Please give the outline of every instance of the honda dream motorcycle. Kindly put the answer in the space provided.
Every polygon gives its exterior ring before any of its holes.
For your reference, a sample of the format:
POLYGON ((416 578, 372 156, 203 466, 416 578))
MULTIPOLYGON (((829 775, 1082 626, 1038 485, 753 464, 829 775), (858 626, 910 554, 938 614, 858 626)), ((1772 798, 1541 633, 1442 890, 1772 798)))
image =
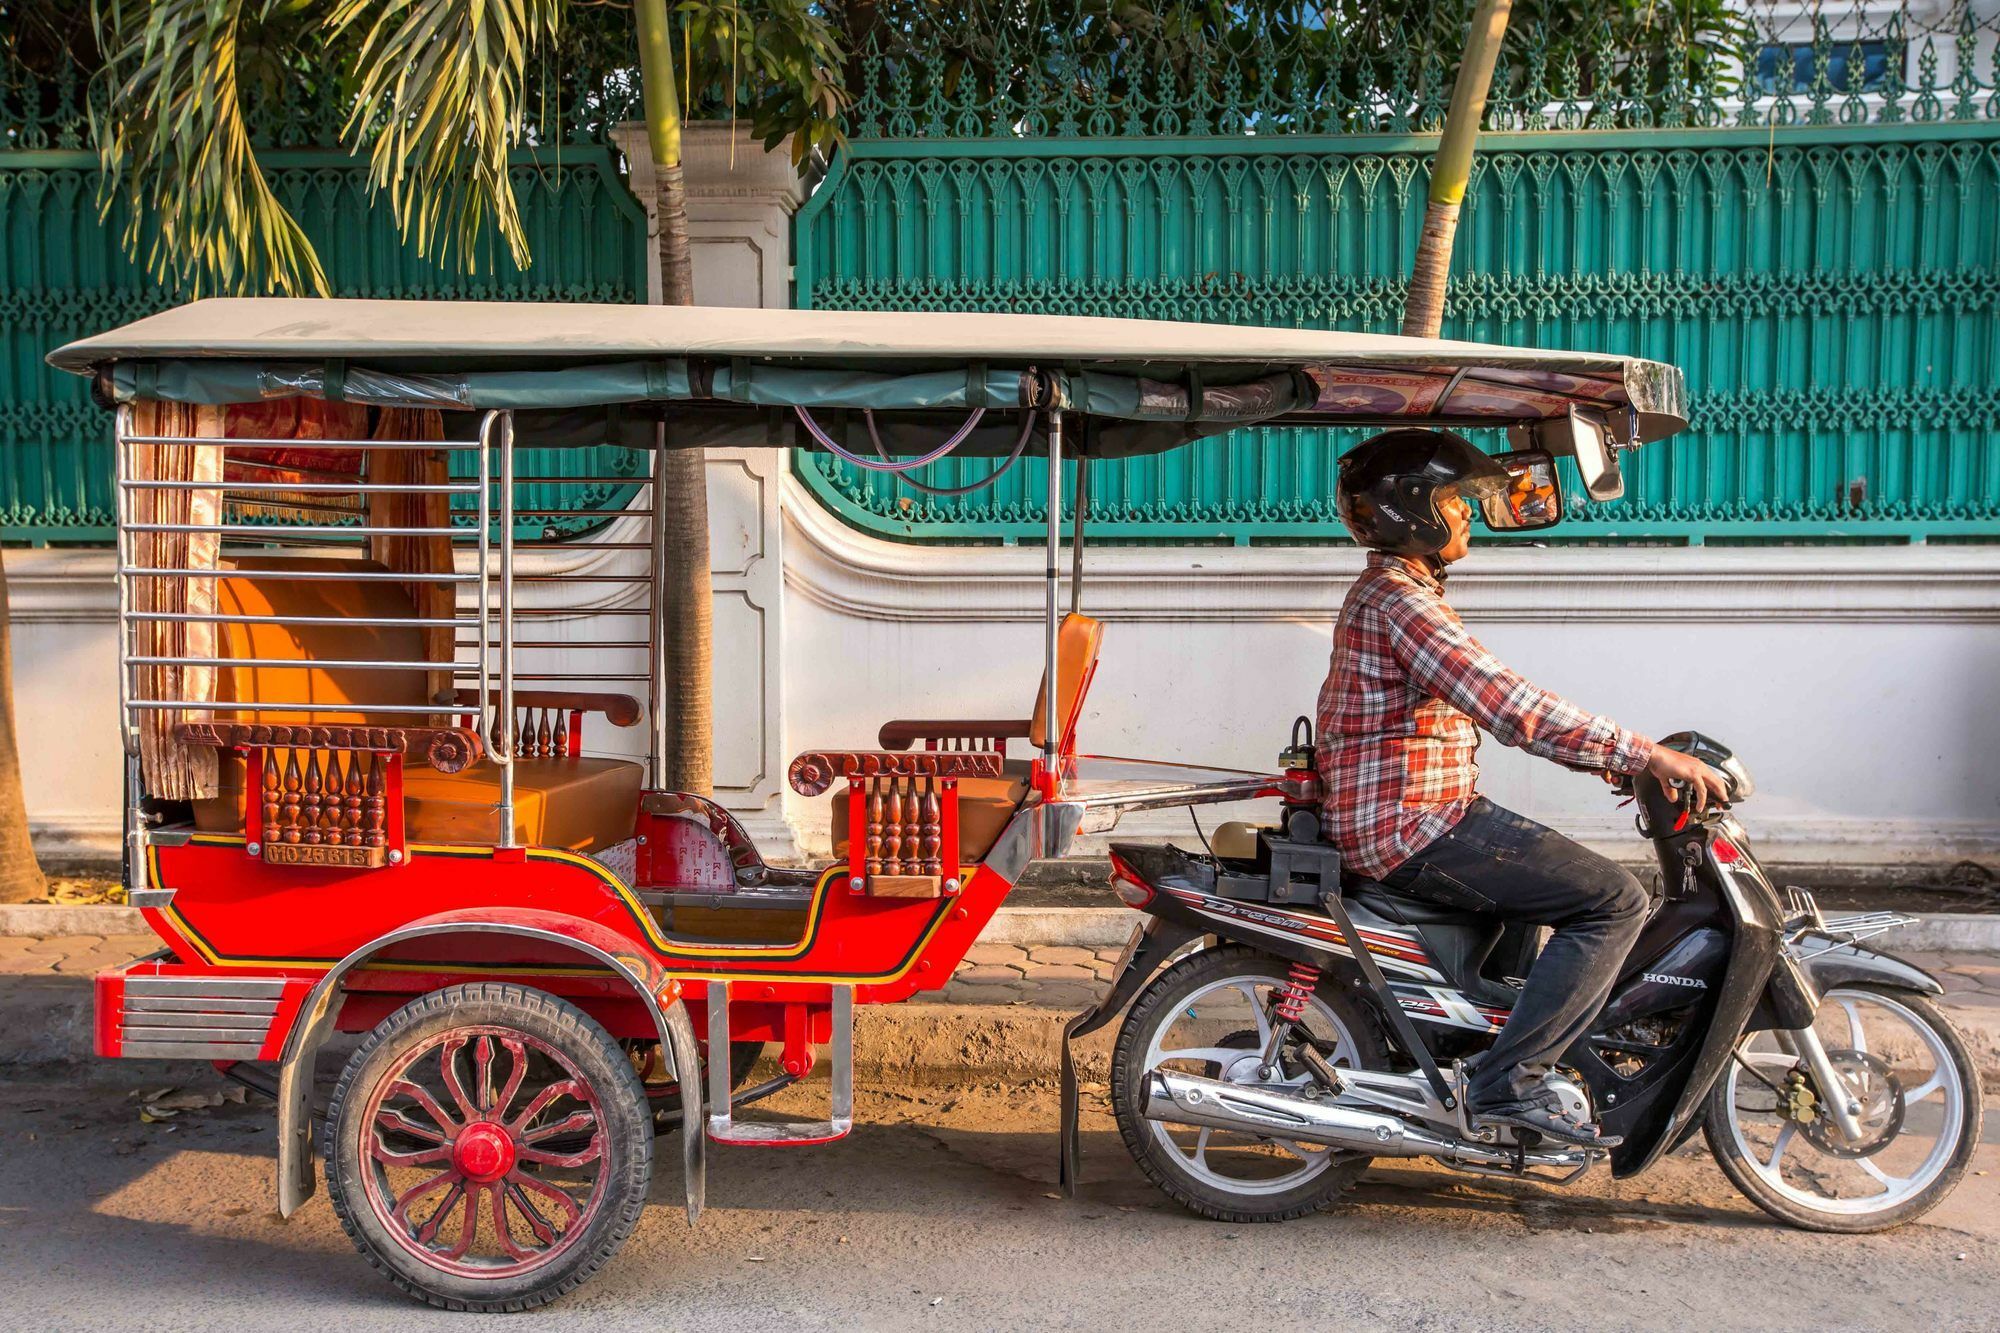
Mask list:
MULTIPOLYGON (((1101 1026, 1131 1002, 1113 1053, 1111 1098, 1123 1139, 1142 1171, 1165 1192, 1200 1215, 1236 1222, 1293 1219, 1328 1204, 1377 1157, 1427 1157, 1459 1172, 1570 1183, 1604 1159, 1619 1179, 1638 1174, 1701 1131, 1722 1172, 1758 1207, 1793 1226, 1836 1232, 1877 1231, 1915 1218, 1941 1202, 1961 1179, 1978 1141, 1982 1094, 1965 1044, 1933 1003, 1943 988, 1922 970, 1860 942, 1911 920, 1886 912, 1827 917, 1802 890, 1776 891, 1731 809, 1753 793, 1748 770, 1725 746, 1691 732, 1661 742, 1706 761, 1729 778, 1728 804, 1696 813, 1648 773, 1620 778, 1616 788, 1637 803, 1636 830, 1653 843, 1661 869, 1649 918, 1603 1011, 1553 1075, 1568 1110, 1623 1141, 1610 1148, 1572 1146, 1467 1117, 1467 1067, 1499 1034, 1534 954, 1538 932, 1485 914, 1477 886, 1439 888, 1428 877, 1400 890, 1344 873, 1310 800, 1312 752, 1303 717, 1282 760, 1296 783, 1279 828, 1222 827, 1205 857, 1170 847, 1113 844, 1113 884, 1125 902, 1146 914, 1104 1003, 1071 1024, 1070 1036, 1101 1026)), ((1065 1065, 1066 1110, 1074 1105, 1073 1075, 1065 1065)))

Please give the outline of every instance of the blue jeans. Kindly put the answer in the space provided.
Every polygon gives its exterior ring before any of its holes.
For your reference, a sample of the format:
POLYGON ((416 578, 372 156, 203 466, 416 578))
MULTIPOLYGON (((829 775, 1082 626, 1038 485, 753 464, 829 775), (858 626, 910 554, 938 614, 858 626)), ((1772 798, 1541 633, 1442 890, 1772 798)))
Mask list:
POLYGON ((1554 927, 1553 935, 1532 966, 1520 998, 1490 1051, 1479 1059, 1467 1091, 1469 1105, 1481 1109, 1531 1096, 1565 1049, 1584 1034, 1601 1009, 1647 917, 1650 896, 1632 873, 1548 828, 1481 799, 1477 798, 1457 825, 1391 872, 1383 882, 1396 889, 1423 881, 1428 899, 1463 902, 1464 907, 1511 922, 1554 927))

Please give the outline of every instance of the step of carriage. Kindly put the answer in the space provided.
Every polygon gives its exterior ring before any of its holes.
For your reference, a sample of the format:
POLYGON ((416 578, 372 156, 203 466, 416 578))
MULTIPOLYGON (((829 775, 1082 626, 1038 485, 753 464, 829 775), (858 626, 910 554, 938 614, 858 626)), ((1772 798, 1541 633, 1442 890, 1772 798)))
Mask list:
MULTIPOLYGON (((828 1119, 812 1121, 736 1121, 731 1104, 730 1061, 726 1058, 709 1060, 707 1137, 717 1143, 753 1146, 804 1146, 831 1142, 845 1137, 852 1128, 853 1088, 853 987, 835 984, 832 988, 831 1030, 827 1047, 831 1079, 828 1119)), ((708 1049, 712 1052, 729 1050, 728 983, 710 982, 708 988, 708 1049)))

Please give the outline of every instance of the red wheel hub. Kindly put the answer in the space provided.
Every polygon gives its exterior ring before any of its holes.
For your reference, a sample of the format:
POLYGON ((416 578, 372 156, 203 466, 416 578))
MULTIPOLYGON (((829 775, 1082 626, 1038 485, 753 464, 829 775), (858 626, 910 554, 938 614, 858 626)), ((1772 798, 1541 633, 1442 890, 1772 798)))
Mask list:
POLYGON ((452 1147, 452 1163, 455 1169, 470 1180, 486 1183, 498 1180, 507 1175, 515 1166, 517 1155, 514 1141, 504 1126, 488 1121, 478 1121, 468 1125, 457 1135, 452 1147))

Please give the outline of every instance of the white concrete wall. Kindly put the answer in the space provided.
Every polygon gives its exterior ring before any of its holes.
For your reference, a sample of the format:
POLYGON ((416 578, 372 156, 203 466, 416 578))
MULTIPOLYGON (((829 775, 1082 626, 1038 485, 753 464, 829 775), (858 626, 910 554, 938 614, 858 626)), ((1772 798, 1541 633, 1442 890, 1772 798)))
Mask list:
MULTIPOLYGON (((1689 727, 1711 733, 1743 754, 1760 786, 1743 815, 1753 835, 1781 861, 1864 867, 2000 855, 2000 547, 1478 550, 1451 575, 1450 594, 1477 635, 1528 678, 1654 736, 1689 727)), ((1084 608, 1108 622, 1103 657, 1079 732, 1084 751, 1255 768, 1270 766, 1296 715, 1311 712, 1327 667, 1332 620, 1361 555, 1337 548, 1102 549, 1087 562, 1084 608)), ((786 745, 868 744, 888 716, 1025 716, 1041 673, 1039 554, 1031 549, 902 547, 865 536, 831 519, 795 483, 787 487, 786 745)), ((1484 788, 1492 798, 1617 854, 1645 854, 1602 783, 1489 742, 1482 752, 1484 788)), ((790 799, 787 810, 803 846, 824 847, 828 804, 790 799)), ((1134 816, 1117 835, 1193 837, 1185 812, 1134 816)))

